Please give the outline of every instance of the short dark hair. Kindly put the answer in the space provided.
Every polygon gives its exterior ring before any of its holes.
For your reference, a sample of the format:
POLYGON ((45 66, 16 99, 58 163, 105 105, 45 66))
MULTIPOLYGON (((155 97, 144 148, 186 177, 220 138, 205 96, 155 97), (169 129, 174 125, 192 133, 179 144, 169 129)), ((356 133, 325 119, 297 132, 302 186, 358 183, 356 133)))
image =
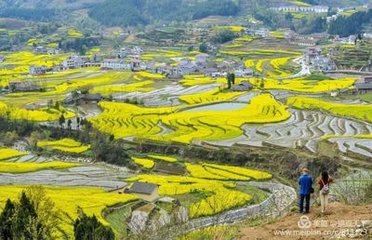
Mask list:
POLYGON ((328 172, 327 171, 323 171, 321 174, 321 177, 323 181, 328 182, 329 176, 328 172))

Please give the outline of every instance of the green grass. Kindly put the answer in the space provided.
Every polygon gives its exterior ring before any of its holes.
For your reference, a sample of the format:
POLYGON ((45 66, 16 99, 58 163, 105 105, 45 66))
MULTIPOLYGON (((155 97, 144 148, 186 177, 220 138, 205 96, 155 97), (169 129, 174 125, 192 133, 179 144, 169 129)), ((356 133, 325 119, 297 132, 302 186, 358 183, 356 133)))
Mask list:
POLYGON ((174 209, 175 205, 172 203, 163 202, 159 202, 158 204, 157 202, 157 206, 166 211, 169 213, 172 213, 174 209))
POLYGON ((131 203, 126 205, 119 209, 115 210, 107 215, 105 218, 110 224, 110 225, 113 229, 118 239, 124 239, 127 235, 126 227, 127 221, 127 220, 131 215, 131 207, 136 203, 131 203))
POLYGON ((205 192, 190 192, 192 193, 179 195, 173 196, 173 197, 179 200, 182 206, 189 208, 194 204, 201 201, 203 199, 207 198, 207 197, 212 195, 212 194, 205 192))
POLYGON ((262 202, 268 198, 269 194, 269 193, 263 190, 250 186, 241 185, 240 187, 238 184, 237 189, 238 190, 242 192, 246 193, 252 196, 252 203, 254 204, 258 204, 262 202))

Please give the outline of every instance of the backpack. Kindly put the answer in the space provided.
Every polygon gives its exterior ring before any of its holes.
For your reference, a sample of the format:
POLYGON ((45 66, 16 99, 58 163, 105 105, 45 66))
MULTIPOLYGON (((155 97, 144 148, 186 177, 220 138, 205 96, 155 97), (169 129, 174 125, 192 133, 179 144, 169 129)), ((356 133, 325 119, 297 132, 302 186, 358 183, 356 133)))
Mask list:
POLYGON ((321 192, 324 196, 325 195, 329 194, 329 183, 325 184, 324 183, 322 179, 321 180, 323 184, 323 189, 322 187, 321 192))

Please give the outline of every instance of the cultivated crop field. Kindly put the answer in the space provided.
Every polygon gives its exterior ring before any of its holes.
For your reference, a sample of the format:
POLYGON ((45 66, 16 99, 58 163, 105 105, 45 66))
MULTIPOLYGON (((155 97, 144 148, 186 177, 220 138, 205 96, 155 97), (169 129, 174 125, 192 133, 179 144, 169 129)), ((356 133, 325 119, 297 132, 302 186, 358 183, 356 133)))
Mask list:
MULTIPOLYGON (((102 67, 100 60, 86 66, 59 70, 49 70, 74 55, 68 52, 51 54, 32 51, 32 47, 43 42, 37 38, 29 39, 26 49, 17 52, 1 51, 0 74, 0 117, 19 124, 29 121, 41 127, 42 131, 29 133, 27 124, 21 129, 28 136, 18 136, 16 131, 1 132, 4 141, 0 143, 0 210, 8 197, 16 200, 21 191, 31 185, 41 185, 60 211, 64 213, 62 232, 73 234, 72 220, 78 216, 78 206, 89 215, 95 214, 105 225, 113 224, 109 220, 113 218, 127 229, 134 206, 141 206, 145 203, 139 194, 128 191, 134 182, 156 184, 159 197, 177 202, 191 221, 215 216, 247 207, 260 204, 273 195, 276 190, 257 186, 275 186, 277 173, 263 169, 264 163, 256 162, 252 165, 245 162, 214 161, 207 155, 204 159, 184 156, 181 150, 145 150, 146 144, 159 146, 168 145, 187 149, 200 148, 217 150, 218 154, 238 149, 259 151, 282 149, 291 152, 301 151, 310 156, 320 156, 327 149, 340 159, 366 163, 372 158, 372 107, 369 93, 355 94, 355 83, 362 81, 360 75, 332 74, 315 70, 306 60, 306 47, 289 44, 283 31, 271 31, 268 38, 247 35, 243 26, 228 25, 213 27, 213 31, 231 31, 236 34, 236 38, 217 47, 207 45, 204 50, 186 44, 166 47, 152 46, 147 42, 136 52, 133 44, 125 47, 123 57, 116 56, 120 49, 104 46, 88 49, 85 57, 107 59, 121 66, 117 68, 102 67), (48 73, 32 74, 28 71, 33 65, 48 67, 48 73), (101 155, 114 155, 118 147, 126 153, 114 158, 119 167, 101 155), (256 170, 246 166, 260 166, 256 170), (37 86, 36 90, 26 86, 37 86)), ((157 212, 149 214, 149 218, 159 217, 170 204, 153 201, 157 212)), ((85 34, 72 27, 63 30, 69 39, 81 39, 85 34)), ((59 47, 53 42, 48 42, 49 49, 59 47)))

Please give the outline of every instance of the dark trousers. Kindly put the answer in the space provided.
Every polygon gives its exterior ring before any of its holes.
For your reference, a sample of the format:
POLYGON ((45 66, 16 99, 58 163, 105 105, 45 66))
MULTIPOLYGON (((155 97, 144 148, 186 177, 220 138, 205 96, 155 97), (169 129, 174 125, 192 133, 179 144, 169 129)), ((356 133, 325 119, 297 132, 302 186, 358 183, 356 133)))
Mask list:
POLYGON ((310 209, 310 194, 300 194, 300 198, 299 209, 302 214, 303 211, 304 203, 304 199, 306 201, 305 212, 308 213, 310 209))

